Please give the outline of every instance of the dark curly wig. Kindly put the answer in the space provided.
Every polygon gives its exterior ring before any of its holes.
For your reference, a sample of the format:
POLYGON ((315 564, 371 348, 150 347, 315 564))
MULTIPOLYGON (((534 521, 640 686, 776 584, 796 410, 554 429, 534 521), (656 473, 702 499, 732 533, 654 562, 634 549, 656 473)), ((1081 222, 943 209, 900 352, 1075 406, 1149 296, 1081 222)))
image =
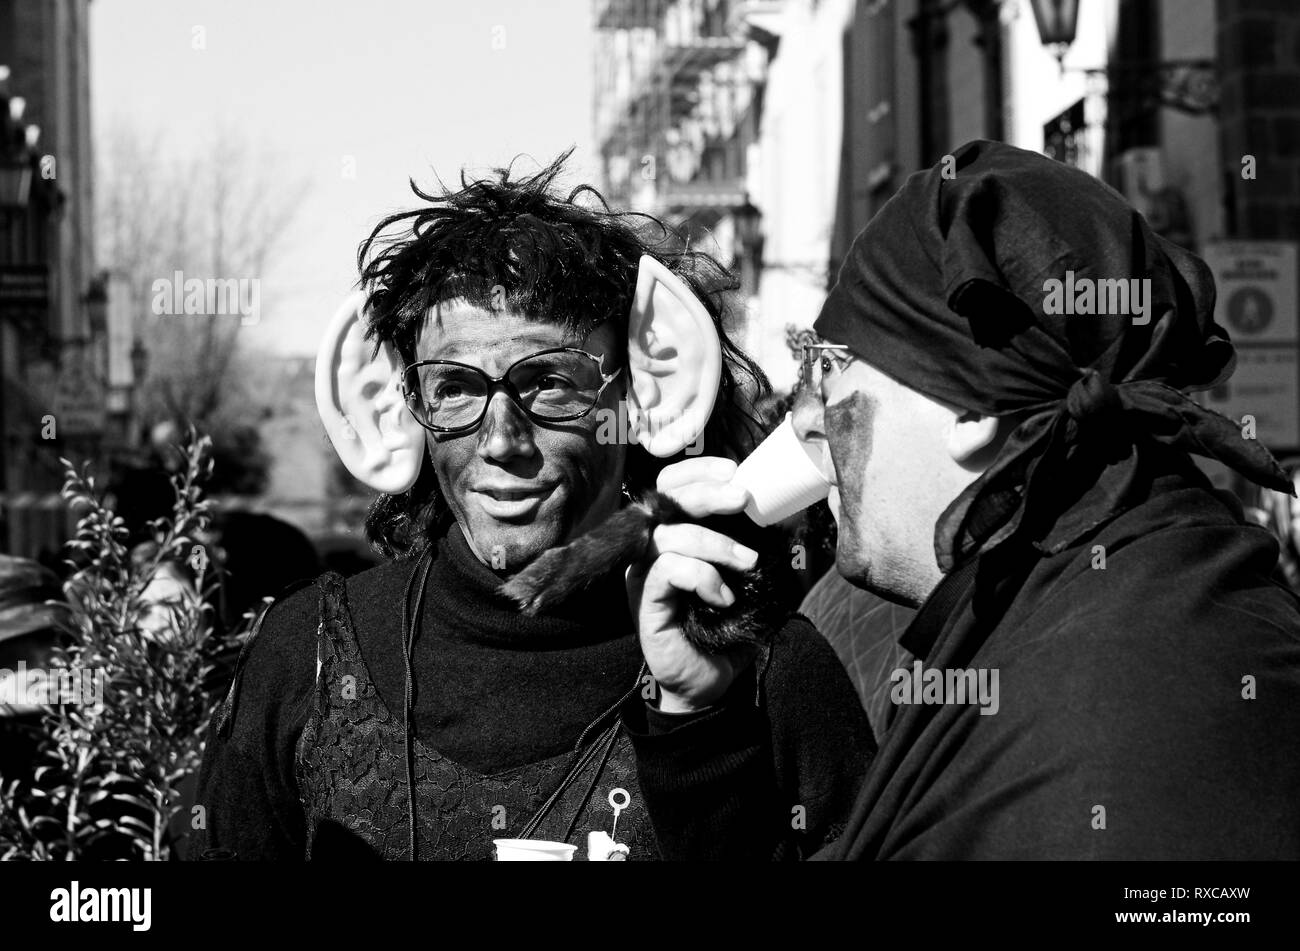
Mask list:
MULTIPOLYGON (((357 258, 372 320, 368 336, 376 346, 391 342, 407 363, 414 361, 416 340, 433 305, 458 298, 490 311, 504 288, 504 306, 527 317, 559 324, 580 337, 606 321, 615 322, 625 343, 640 256, 647 253, 662 262, 698 296, 712 316, 722 344, 723 366, 717 401, 703 436, 703 453, 742 459, 764 433, 751 404, 771 391, 767 380, 756 364, 731 343, 725 330, 726 294, 738 287, 735 278, 712 256, 687 248, 678 235, 653 215, 612 211, 597 190, 584 184, 561 196, 554 185, 572 149, 530 177, 515 178, 511 168, 495 169, 490 177, 469 181, 462 170, 460 190, 429 194, 410 181, 411 190, 426 205, 385 218, 361 245, 357 258)), ((408 558, 443 530, 452 515, 440 491, 431 465, 425 464, 414 487, 398 496, 380 495, 365 519, 370 543, 386 557, 408 558)), ((624 476, 634 497, 653 486, 659 470, 676 459, 659 460, 635 445, 629 446, 624 476)))

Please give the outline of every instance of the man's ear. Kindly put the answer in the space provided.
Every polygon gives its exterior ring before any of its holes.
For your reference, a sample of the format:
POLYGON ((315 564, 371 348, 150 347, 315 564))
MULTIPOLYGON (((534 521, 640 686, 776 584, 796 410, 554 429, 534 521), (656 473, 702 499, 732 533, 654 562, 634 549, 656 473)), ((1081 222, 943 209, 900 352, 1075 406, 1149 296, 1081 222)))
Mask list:
POLYGON ((965 468, 983 470, 989 464, 1001 445, 1001 427, 999 418, 976 413, 958 411, 949 429, 948 450, 953 460, 965 468))
POLYGON ((385 342, 372 360, 373 343, 365 340, 368 318, 364 311, 365 294, 357 291, 348 297, 329 323, 316 357, 315 390, 318 411, 332 445, 348 471, 372 489, 389 494, 399 494, 412 487, 419 473, 425 453, 424 431, 407 409, 400 389, 402 362, 393 348, 385 342))
POLYGON ((639 444, 657 458, 672 456, 698 441, 713 410, 721 378, 721 346, 714 322, 701 301, 665 265, 647 254, 639 262, 636 292, 629 320, 628 354, 631 382, 629 397, 629 422, 639 444))

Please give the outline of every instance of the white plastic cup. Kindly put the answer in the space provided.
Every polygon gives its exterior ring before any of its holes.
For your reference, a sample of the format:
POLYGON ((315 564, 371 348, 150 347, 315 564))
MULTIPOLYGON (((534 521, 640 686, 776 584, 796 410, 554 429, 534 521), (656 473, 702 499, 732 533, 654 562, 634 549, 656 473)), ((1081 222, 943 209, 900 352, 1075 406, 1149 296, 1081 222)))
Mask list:
POLYGON ((817 451, 800 440, 795 432, 791 415, 787 414, 785 419, 739 466, 732 482, 742 486, 750 492, 752 499, 744 511, 759 526, 772 525, 827 497, 831 487, 813 453, 817 451))
POLYGON ((495 839, 496 861, 571 861, 578 846, 557 842, 523 839, 495 839))
POLYGON ((626 861, 629 854, 628 846, 614 841, 609 834, 603 831, 590 831, 588 835, 588 861, 626 861))

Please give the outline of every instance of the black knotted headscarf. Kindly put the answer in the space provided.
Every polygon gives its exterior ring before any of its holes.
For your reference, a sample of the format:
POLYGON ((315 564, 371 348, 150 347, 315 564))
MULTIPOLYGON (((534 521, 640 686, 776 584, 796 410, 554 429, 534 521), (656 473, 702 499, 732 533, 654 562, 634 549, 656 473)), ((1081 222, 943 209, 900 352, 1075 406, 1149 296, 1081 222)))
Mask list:
POLYGON ((1266 448, 1244 436, 1241 425, 1194 402, 1183 392, 1208 389, 1231 376, 1236 356, 1226 331, 1213 321, 1215 293, 1210 271, 1199 258, 1159 237, 1117 192, 1080 170, 1002 143, 974 140, 928 171, 914 174, 856 238, 814 327, 823 338, 848 345, 857 356, 911 389, 947 404, 991 416, 1023 416, 989 469, 952 503, 936 525, 936 555, 944 572, 977 550, 989 551, 1014 536, 1027 534, 1042 552, 1057 552, 1133 503, 1146 476, 1138 462, 1153 444, 1219 460, 1257 483, 1291 493, 1291 484, 1266 448), (1048 313, 1047 280, 1066 281, 1071 270, 1075 281, 1150 280, 1145 315, 1048 313))

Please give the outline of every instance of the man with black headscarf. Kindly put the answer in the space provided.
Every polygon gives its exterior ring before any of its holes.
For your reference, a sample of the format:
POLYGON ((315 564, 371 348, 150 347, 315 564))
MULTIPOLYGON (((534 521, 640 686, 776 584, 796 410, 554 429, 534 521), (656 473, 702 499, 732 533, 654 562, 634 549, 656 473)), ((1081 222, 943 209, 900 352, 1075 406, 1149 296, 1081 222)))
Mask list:
MULTIPOLYGON (((840 520, 837 566, 851 581, 920 611, 899 642, 911 654, 890 679, 894 702, 886 734, 843 835, 817 857, 857 859, 1193 859, 1300 858, 1300 608, 1292 594, 1269 579, 1279 552, 1268 532, 1245 522, 1236 500, 1213 489, 1188 454, 1216 459, 1260 484, 1291 493, 1290 483, 1248 427, 1206 410, 1185 395, 1227 379, 1236 359, 1226 332, 1213 321, 1214 287, 1202 261, 1159 237, 1115 191, 1079 171, 1004 144, 977 141, 909 181, 857 238, 814 327, 831 345, 805 356, 813 392, 794 418, 802 439, 827 444, 838 482, 830 500, 840 520)), ((730 691, 705 707, 657 718, 636 738, 640 772, 658 833, 676 843, 678 858, 761 854, 745 804, 775 765, 735 708, 745 702, 730 691)), ((683 671, 654 671, 661 680, 682 683, 683 671)))

